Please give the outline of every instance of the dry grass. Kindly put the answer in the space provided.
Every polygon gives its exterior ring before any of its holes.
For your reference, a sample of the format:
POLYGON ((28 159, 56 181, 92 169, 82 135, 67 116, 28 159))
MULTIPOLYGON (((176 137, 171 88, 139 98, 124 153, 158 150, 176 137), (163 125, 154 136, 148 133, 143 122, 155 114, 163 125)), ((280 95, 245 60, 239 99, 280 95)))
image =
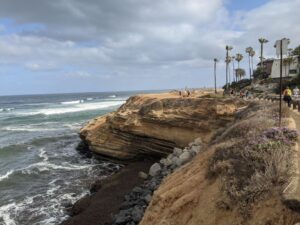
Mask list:
MULTIPOLYGON (((278 106, 274 105, 260 105, 255 103, 239 113, 237 122, 227 129, 218 139, 217 148, 214 155, 210 161, 207 176, 209 178, 219 177, 222 181, 222 190, 225 198, 216 206, 227 209, 231 205, 238 205, 241 213, 246 218, 250 215, 251 207, 251 203, 261 200, 274 193, 280 193, 287 181, 290 167, 291 147, 295 140, 297 135, 295 131, 286 129, 272 128, 276 125, 278 113, 278 106)), ((283 113, 285 117, 289 116, 289 111, 284 106, 283 113)))

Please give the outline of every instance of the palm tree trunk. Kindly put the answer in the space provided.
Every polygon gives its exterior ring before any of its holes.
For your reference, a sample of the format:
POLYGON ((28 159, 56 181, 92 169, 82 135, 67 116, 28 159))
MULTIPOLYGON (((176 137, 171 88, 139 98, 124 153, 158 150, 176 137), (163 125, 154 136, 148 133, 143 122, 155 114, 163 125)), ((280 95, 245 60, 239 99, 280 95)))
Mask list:
POLYGON ((251 71, 250 58, 250 51, 248 56, 249 60, 249 75, 251 81, 251 71))
POLYGON ((236 79, 235 69, 234 64, 234 60, 232 61, 233 69, 233 76, 235 82, 236 79))
POLYGON ((263 43, 261 43, 261 66, 260 64, 261 68, 261 72, 263 72, 263 68, 262 70, 263 66, 263 43))
POLYGON ((214 63, 214 83, 215 89, 215 93, 217 93, 216 82, 216 60, 214 63))
POLYGON ((252 70, 252 77, 253 75, 253 70, 254 72, 253 65, 253 55, 251 58, 252 70))

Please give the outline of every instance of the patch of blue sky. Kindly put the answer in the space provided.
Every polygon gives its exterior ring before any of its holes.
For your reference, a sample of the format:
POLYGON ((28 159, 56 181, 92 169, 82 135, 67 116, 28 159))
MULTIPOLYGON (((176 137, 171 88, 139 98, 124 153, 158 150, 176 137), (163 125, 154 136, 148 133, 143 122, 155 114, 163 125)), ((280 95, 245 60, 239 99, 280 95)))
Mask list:
POLYGON ((258 7, 265 4, 271 0, 227 0, 226 2, 226 6, 228 10, 232 12, 237 11, 249 11, 258 7))
POLYGON ((32 32, 34 33, 45 30, 46 28, 47 27, 43 24, 36 22, 38 23, 32 23, 18 24, 13 20, 9 18, 0 18, 0 27, 3 27, 2 32, 0 29, 0 34, 2 35, 6 35, 22 33, 28 32, 28 33, 32 32))
POLYGON ((99 46, 99 43, 97 41, 93 41, 91 40, 89 41, 81 41, 76 43, 77 47, 94 47, 99 46))

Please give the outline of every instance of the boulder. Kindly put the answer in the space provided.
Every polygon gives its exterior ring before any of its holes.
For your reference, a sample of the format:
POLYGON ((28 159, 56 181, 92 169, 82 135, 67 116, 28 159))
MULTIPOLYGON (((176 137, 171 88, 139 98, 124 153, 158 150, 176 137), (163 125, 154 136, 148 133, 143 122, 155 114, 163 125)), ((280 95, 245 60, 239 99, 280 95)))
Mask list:
POLYGON ((155 163, 150 167, 149 174, 149 175, 153 177, 157 175, 161 170, 161 167, 159 163, 155 163))
POLYGON ((166 167, 170 166, 171 164, 172 166, 172 160, 168 158, 166 160, 165 158, 163 165, 166 167))
POLYGON ((174 148, 173 153, 175 156, 180 156, 182 153, 182 149, 178 148, 174 148))
POLYGON ((181 165, 181 159, 180 161, 179 157, 173 157, 172 160, 172 166, 173 164, 176 168, 177 167, 181 165))
POLYGON ((142 218, 144 213, 143 209, 137 206, 135 206, 132 212, 132 220, 135 222, 139 222, 142 218))
POLYGON ((118 224, 123 224, 130 221, 131 220, 130 213, 131 215, 130 210, 121 210, 115 217, 115 223, 118 224))
POLYGON ((201 148, 199 145, 195 145, 191 147, 190 152, 195 155, 199 153, 201 148))
POLYGON ((140 171, 138 175, 141 179, 147 179, 148 178, 148 174, 147 174, 144 172, 140 171))
POLYGON ((180 162, 181 165, 187 163, 192 157, 192 155, 188 152, 183 152, 180 156, 179 158, 180 162))
POLYGON ((160 164, 164 165, 165 164, 165 160, 167 159, 163 158, 160 160, 160 164))
POLYGON ((145 196, 144 199, 148 204, 149 204, 152 198, 153 197, 149 194, 145 196))

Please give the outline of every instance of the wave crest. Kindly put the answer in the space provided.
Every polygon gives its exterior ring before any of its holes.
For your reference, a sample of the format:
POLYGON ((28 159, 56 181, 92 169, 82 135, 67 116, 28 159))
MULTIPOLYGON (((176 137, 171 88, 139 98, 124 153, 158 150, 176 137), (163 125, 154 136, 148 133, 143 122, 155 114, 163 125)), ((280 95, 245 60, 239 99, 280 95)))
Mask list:
POLYGON ((77 100, 73 101, 69 101, 61 102, 61 104, 66 105, 79 104, 84 102, 84 100, 77 100))

